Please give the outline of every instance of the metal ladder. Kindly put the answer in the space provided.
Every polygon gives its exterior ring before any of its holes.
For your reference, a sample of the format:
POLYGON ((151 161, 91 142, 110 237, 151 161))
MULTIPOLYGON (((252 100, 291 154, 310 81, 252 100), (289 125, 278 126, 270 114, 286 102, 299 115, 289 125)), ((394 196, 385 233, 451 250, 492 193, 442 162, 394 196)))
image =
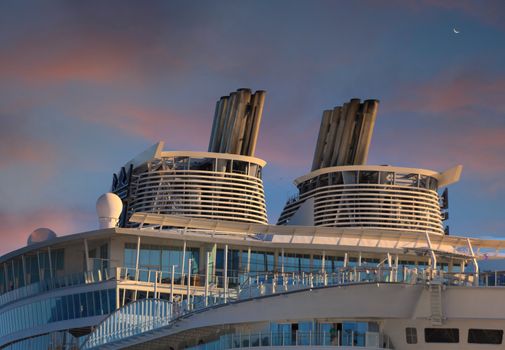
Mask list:
POLYGON ((443 318, 442 307, 442 286, 440 282, 435 280, 432 280, 429 286, 430 297, 431 311, 431 315, 430 319, 433 326, 438 326, 442 325, 443 318))

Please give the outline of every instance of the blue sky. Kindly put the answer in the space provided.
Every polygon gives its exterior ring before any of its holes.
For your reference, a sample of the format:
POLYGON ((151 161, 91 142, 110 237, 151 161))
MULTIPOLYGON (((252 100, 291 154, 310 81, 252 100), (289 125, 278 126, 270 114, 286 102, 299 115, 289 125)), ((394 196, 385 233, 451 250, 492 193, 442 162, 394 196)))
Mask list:
POLYGON ((125 1, 49 2, 5 1, 0 4, 0 204, 2 253, 24 245, 29 232, 40 226, 51 227, 60 235, 96 228, 95 199, 110 188, 112 173, 141 151, 161 139, 169 150, 206 150, 216 99, 242 86, 268 91, 257 155, 268 162, 264 175, 270 222, 275 222, 287 197, 296 191, 291 180, 309 171, 322 112, 355 97, 363 99, 374 98, 381 101, 369 159, 369 164, 387 164, 443 170, 457 164, 464 164, 462 181, 450 187, 450 232, 460 235, 505 236, 505 8, 504 1, 280 1, 125 1))

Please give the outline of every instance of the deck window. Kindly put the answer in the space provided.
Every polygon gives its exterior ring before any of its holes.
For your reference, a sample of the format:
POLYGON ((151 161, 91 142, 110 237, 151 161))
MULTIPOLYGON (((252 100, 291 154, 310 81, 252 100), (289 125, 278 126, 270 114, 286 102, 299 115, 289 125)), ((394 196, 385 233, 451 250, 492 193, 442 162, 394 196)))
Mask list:
POLYGON ((379 172, 377 171, 360 171, 359 174, 359 183, 362 184, 378 184, 379 182, 379 172))
POLYGON ((469 329, 468 336, 468 343, 475 344, 502 344, 503 336, 503 330, 489 329, 469 329))
POLYGON ((459 329, 455 328, 425 328, 425 343, 459 343, 459 329))
POLYGON ((406 330, 406 340, 407 344, 417 344, 417 329, 412 327, 407 327, 406 330))

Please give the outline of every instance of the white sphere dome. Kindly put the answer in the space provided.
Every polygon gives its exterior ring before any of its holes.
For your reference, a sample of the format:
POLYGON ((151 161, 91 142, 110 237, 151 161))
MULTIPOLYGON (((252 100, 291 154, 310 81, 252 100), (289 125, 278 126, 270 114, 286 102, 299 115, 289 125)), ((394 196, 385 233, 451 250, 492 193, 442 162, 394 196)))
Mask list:
POLYGON ((114 227, 117 223, 122 211, 123 207, 122 201, 120 197, 113 193, 109 192, 104 194, 99 197, 96 203, 96 210, 99 220, 101 228, 114 227))
POLYGON ((29 235, 29 236, 27 240, 27 245, 30 245, 50 240, 56 238, 57 236, 55 232, 48 228, 39 228, 35 230, 29 235))

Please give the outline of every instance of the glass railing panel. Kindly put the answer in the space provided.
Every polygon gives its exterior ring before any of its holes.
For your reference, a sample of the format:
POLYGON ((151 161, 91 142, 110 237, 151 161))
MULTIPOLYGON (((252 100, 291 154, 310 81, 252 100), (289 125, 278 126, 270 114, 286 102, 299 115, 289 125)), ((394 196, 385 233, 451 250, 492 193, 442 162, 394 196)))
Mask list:
POLYGON ((197 350, 206 349, 213 350, 264 347, 288 347, 293 346, 316 347, 322 346, 327 347, 340 347, 344 346, 355 347, 362 347, 383 348, 390 349, 388 337, 376 332, 345 332, 341 335, 330 332, 302 332, 297 331, 291 332, 272 333, 270 332, 248 333, 238 333, 223 335, 217 340, 212 340, 206 343, 186 348, 189 350, 197 350))
MULTIPOLYGON (((245 300, 257 297, 316 287, 334 286, 358 283, 393 283, 397 282, 414 284, 419 283, 423 284, 427 282, 464 285, 470 282, 474 274, 451 274, 443 271, 421 270, 402 267, 401 273, 395 267, 384 267, 360 266, 358 267, 343 267, 331 273, 321 272, 305 273, 307 272, 244 274, 232 277, 236 282, 237 278, 244 281, 236 287, 223 288, 226 284, 223 276, 214 276, 206 282, 205 275, 197 274, 186 275, 163 271, 141 269, 137 270, 130 268, 119 268, 112 274, 108 271, 92 274, 88 279, 103 279, 109 276, 117 276, 119 280, 136 280, 142 283, 171 285, 172 281, 179 287, 188 288, 191 297, 171 305, 171 319, 160 321, 156 319, 150 319, 146 321, 138 321, 139 326, 129 329, 128 337, 149 331, 183 315, 239 300, 245 300)), ((290 333, 252 335, 238 334, 225 339, 230 347, 255 347, 266 342, 272 346, 309 345, 318 344, 332 346, 335 341, 335 336, 331 334, 320 334, 300 332, 296 334, 290 333)), ((340 345, 351 346, 362 346, 372 341, 368 334, 351 331, 344 331, 338 338, 340 345)), ((505 283, 505 273, 503 277, 505 283)))
POLYGON ((0 296, 0 306, 13 301, 38 294, 55 289, 79 285, 84 284, 101 282, 109 279, 109 276, 115 276, 114 270, 111 274, 111 269, 105 269, 107 270, 102 270, 87 272, 72 273, 67 275, 55 277, 51 279, 46 279, 5 293, 0 296))

